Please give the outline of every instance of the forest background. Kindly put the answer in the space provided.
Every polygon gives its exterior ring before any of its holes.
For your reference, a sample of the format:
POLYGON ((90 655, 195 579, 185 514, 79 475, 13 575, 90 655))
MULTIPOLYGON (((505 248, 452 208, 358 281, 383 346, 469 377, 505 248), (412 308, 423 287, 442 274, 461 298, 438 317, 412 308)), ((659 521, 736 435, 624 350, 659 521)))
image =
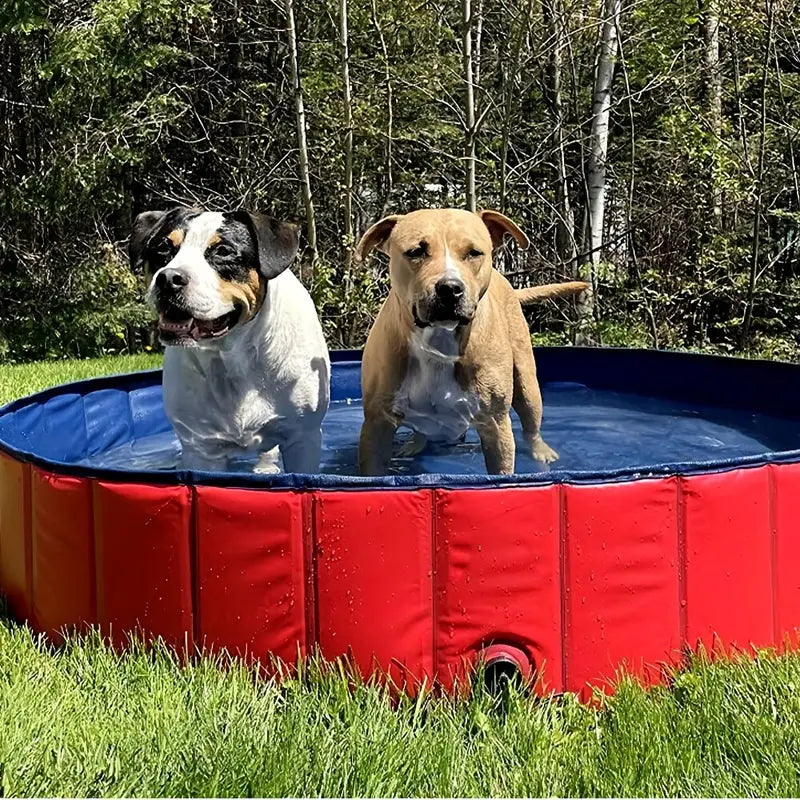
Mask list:
POLYGON ((361 232, 382 215, 430 205, 501 209, 529 234, 533 246, 523 253, 509 246, 498 266, 520 285, 581 276, 593 287, 574 303, 537 307, 530 318, 535 343, 590 343, 688 349, 795 359, 800 341, 800 142, 800 0, 271 0, 3 0, 0 20, 0 361, 77 357, 154 348, 151 316, 143 302, 144 277, 130 272, 125 247, 133 216, 142 210, 182 203, 218 209, 246 206, 300 222, 304 251, 297 269, 312 292, 332 347, 361 346, 387 286, 382 259, 354 264, 351 252, 361 232))

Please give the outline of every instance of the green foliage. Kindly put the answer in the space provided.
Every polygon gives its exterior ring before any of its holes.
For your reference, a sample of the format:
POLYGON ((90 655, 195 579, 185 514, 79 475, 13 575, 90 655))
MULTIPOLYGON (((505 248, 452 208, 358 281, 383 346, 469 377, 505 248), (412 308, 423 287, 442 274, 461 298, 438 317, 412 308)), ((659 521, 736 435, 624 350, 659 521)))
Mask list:
POLYGON ((147 326, 150 315, 144 304, 140 278, 131 273, 126 258, 109 244, 98 246, 97 251, 83 255, 83 261, 75 260, 76 272, 65 276, 58 273, 59 265, 37 264, 16 276, 14 283, 4 281, 4 288, 18 298, 0 320, 0 356, 13 362, 37 357, 54 358, 85 357, 99 353, 129 350, 136 339, 134 331, 147 326))
POLYGON ((643 320, 632 317, 627 322, 618 322, 611 320, 606 320, 600 323, 598 327, 599 336, 605 345, 619 347, 652 347, 651 335, 646 328, 643 320))
MULTIPOLYGON (((0 90, 0 355, 17 359, 138 349, 150 341, 141 300, 144 287, 123 277, 124 261, 108 266, 105 246, 122 249, 136 212, 179 202, 219 208, 243 205, 299 221, 305 216, 297 183, 295 118, 288 74, 286 28, 281 4, 266 0, 9 0, 0 10, 4 69, 0 90)), ((800 189, 797 181, 800 80, 796 3, 776 4, 775 37, 765 62, 765 6, 733 0, 720 3, 721 128, 716 132, 709 106, 709 76, 704 66, 703 10, 694 0, 644 0, 624 7, 612 100, 606 195, 606 241, 594 279, 599 300, 594 316, 601 340, 679 346, 730 352, 743 347, 788 353, 800 343, 799 327, 792 324, 800 235, 800 189), (750 293, 756 198, 763 200, 755 292, 750 293), (759 179, 761 85, 765 88, 764 175, 759 179), (741 329, 747 304, 754 309, 749 341, 741 329)), ((427 205, 464 204, 464 92, 459 4, 349 0, 356 236, 381 215, 427 205), (391 145, 391 181, 386 170, 391 145)), ((558 150, 549 80, 553 39, 540 3, 482 4, 480 80, 476 90, 479 206, 501 208, 520 224, 534 242, 530 251, 507 253, 500 259, 519 285, 574 276, 559 230, 558 150)), ((344 212, 344 130, 337 4, 310 0, 296 7, 320 263, 301 270, 316 298, 332 345, 360 346, 386 290, 385 272, 361 265, 351 270, 344 212)), ((580 6, 556 1, 553 7, 568 41, 561 53, 562 147, 575 250, 584 252, 585 171, 600 4, 580 6)), ((535 337, 573 335, 572 307, 553 304, 532 318, 535 337)))
POLYGON ((47 23, 44 6, 39 0, 5 0, 0 9, 0 33, 8 35, 20 35, 24 36, 46 27, 47 23))

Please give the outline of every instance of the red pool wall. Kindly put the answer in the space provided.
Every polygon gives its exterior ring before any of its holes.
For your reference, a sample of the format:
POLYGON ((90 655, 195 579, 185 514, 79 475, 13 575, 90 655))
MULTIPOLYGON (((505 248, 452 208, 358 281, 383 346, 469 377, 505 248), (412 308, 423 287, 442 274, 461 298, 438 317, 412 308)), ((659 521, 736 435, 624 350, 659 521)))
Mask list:
POLYGON ((683 646, 744 650, 793 642, 800 622, 800 522, 796 510, 800 487, 800 464, 773 465, 711 474, 616 483, 469 489, 286 491, 110 483, 55 475, 0 455, 0 585, 14 616, 59 641, 60 631, 97 624, 115 642, 124 643, 127 631, 164 639, 174 647, 216 649, 266 661, 269 653, 289 662, 318 648, 326 658, 348 655, 366 674, 377 667, 411 689, 433 678, 448 686, 467 669, 481 647, 496 641, 521 647, 534 662, 540 692, 572 690, 587 696, 590 686, 609 688, 620 666, 650 682, 659 680, 664 665, 679 663, 683 646))

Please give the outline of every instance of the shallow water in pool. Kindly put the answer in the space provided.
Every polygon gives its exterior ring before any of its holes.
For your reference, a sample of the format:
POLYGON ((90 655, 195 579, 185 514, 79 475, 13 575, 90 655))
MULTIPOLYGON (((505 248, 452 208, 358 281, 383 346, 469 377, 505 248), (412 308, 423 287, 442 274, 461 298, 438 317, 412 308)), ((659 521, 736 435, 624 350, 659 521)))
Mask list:
MULTIPOLYGON (((543 438, 561 454, 555 468, 568 471, 635 470, 661 464, 714 461, 772 452, 800 449, 800 420, 788 420, 735 410, 728 410, 608 391, 594 390, 578 384, 547 384, 543 386, 544 408, 543 438)), ((357 475, 357 443, 363 415, 360 401, 333 402, 323 426, 322 474, 357 475)), ((433 473, 484 474, 485 467, 477 434, 471 429, 463 443, 452 446, 428 446, 425 452, 413 458, 394 456, 389 472, 396 475, 433 473)), ((181 449, 171 432, 147 437, 85 459, 81 464, 93 467, 130 470, 174 470, 181 449)), ((546 470, 525 452, 518 419, 512 414, 517 446, 516 473, 534 473, 546 470)), ((228 467, 232 471, 250 471, 253 462, 245 459, 228 467)), ((400 443, 410 437, 410 431, 401 428, 396 437, 395 453, 400 443)))

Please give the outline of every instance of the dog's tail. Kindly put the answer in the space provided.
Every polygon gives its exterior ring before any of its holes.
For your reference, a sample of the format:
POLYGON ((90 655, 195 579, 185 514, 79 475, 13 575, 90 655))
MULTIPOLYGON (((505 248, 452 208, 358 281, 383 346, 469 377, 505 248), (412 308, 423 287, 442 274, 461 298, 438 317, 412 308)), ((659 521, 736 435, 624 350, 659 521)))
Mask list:
POLYGON ((524 288, 514 290, 517 298, 522 305, 526 305, 552 298, 567 296, 577 294, 589 288, 588 283, 580 281, 571 281, 524 288))

